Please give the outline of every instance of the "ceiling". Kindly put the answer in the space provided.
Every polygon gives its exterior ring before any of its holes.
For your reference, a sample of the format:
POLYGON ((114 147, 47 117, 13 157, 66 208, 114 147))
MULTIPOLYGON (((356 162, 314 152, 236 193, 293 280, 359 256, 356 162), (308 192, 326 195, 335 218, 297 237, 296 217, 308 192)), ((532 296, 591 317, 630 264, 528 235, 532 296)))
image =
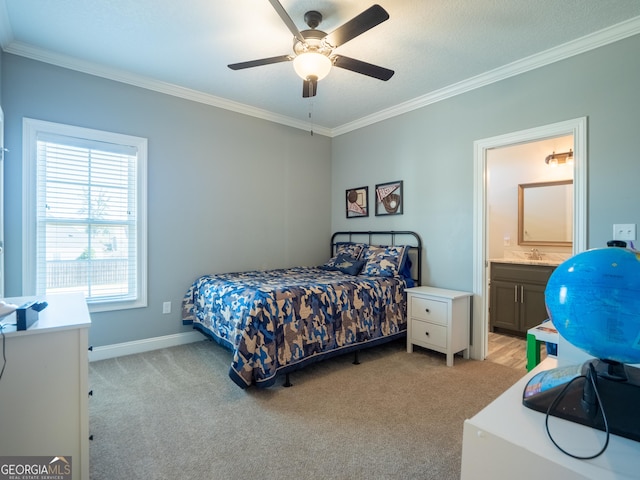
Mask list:
MULTIPOLYGON (((302 99, 302 80, 295 74, 291 61, 236 71, 227 68, 227 64, 292 53, 293 35, 267 0, 0 0, 0 44, 4 51, 160 91, 325 134, 336 135, 518 73, 624 38, 640 33, 640 0, 377 0, 391 18, 336 49, 336 53, 395 70, 395 75, 386 82, 335 67, 318 85, 317 97, 302 99)), ((328 33, 373 5, 374 0, 281 0, 282 5, 300 31, 308 28, 303 21, 305 11, 319 10, 325 18, 318 28, 328 33)))

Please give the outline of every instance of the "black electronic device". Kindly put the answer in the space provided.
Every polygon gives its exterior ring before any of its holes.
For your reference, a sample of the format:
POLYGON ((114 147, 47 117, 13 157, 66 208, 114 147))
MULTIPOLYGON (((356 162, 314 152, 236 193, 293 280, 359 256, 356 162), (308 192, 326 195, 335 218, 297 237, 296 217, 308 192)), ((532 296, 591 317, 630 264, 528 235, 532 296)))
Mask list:
POLYGON ((47 302, 31 301, 19 306, 16 310, 16 329, 19 331, 26 330, 29 328, 38 320, 40 311, 47 307, 47 302))
POLYGON ((45 301, 40 301, 42 302, 35 302, 32 307, 35 311, 39 312, 45 309, 48 305, 49 304, 45 301))
POLYGON ((625 364, 595 359, 585 362, 580 369, 576 368, 574 378, 561 378, 563 368, 548 370, 531 378, 523 395, 523 404, 528 408, 560 418, 604 431, 606 432, 603 411, 606 416, 610 433, 640 442, 640 369, 625 364), (599 396, 598 402, 593 387, 594 383, 599 396), (559 380, 554 386, 554 377, 559 380), (538 386, 547 384, 548 388, 538 386))

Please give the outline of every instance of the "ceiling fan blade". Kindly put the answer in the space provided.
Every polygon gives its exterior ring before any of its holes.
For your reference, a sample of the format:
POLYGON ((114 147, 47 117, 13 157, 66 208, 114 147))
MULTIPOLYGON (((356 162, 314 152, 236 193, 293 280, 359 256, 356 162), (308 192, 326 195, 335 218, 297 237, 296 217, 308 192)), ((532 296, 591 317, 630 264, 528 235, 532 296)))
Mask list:
POLYGON ((282 6, 278 0, 269 0, 269 1, 280 17, 289 29, 298 40, 305 43, 305 39, 291 18, 286 11, 282 6))
POLYGON ((249 61, 232 64, 229 64, 228 67, 233 70, 237 70, 259 66, 282 62, 290 61, 294 58, 289 55, 282 55, 280 56, 272 57, 249 61))
POLYGON ((394 75, 395 71, 359 60, 347 57, 337 55, 332 58, 334 66, 379 79, 385 81, 389 80, 394 75))
POLYGON ((303 80, 303 98, 307 98, 311 97, 316 96, 317 90, 317 80, 315 77, 311 77, 307 80, 303 80))
POLYGON ((390 15, 381 6, 376 4, 371 7, 328 34, 325 39, 333 48, 337 47, 345 43, 388 19, 390 15))

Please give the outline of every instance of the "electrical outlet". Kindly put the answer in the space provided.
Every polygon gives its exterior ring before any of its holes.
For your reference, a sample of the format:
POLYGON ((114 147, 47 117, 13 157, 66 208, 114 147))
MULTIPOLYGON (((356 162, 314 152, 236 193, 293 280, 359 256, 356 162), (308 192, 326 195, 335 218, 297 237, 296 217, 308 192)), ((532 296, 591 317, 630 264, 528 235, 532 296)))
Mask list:
POLYGON ((613 240, 623 240, 636 241, 636 224, 613 224, 613 240))
POLYGON ((510 236, 504 236, 503 241, 503 246, 510 246, 511 242, 510 241, 510 236))
POLYGON ((163 302, 162 308, 162 312, 163 314, 167 314, 171 313, 171 302, 169 301, 165 302, 163 302))

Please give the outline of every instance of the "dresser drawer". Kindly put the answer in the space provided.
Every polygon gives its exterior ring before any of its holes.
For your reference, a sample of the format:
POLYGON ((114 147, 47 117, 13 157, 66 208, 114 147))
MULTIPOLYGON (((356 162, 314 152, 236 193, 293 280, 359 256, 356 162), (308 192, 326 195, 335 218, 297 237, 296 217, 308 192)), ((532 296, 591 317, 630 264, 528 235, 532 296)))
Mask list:
POLYGON ((447 349, 447 327, 440 325, 416 320, 412 320, 412 340, 418 344, 422 344, 426 343, 443 349, 447 349))
POLYGON ((410 313, 411 317, 422 320, 434 323, 438 323, 444 325, 448 325, 448 320, 447 303, 445 302, 412 295, 411 298, 410 313))

